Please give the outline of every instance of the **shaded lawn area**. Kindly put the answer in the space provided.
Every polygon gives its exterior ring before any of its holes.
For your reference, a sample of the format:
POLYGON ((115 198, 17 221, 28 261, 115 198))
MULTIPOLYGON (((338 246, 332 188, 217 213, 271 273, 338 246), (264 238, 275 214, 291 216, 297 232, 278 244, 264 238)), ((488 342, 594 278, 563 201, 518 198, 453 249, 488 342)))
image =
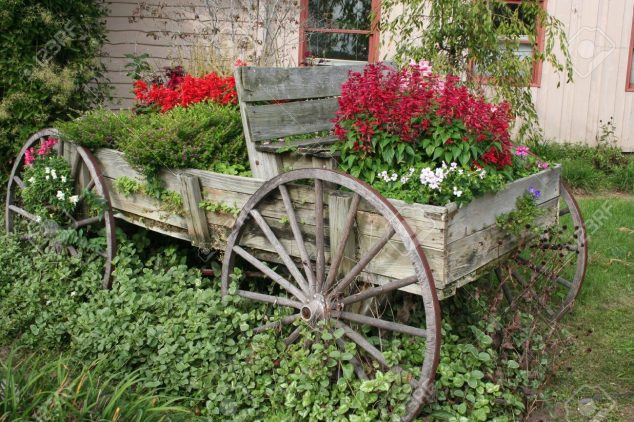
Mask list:
POLYGON ((604 197, 581 198, 579 202, 585 218, 589 237, 589 264, 585 281, 573 312, 564 318, 562 325, 575 339, 564 347, 555 361, 556 372, 549 385, 552 396, 546 403, 545 409, 534 420, 609 421, 634 421, 634 196, 610 196, 604 197))

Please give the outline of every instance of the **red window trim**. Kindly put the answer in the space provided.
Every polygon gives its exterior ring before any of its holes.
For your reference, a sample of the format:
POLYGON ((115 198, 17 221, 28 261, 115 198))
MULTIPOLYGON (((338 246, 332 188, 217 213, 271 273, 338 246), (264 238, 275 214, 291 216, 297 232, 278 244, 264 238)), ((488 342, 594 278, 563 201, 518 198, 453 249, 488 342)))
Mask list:
POLYGON ((338 33, 361 34, 369 34, 368 62, 373 63, 379 61, 379 34, 380 6, 381 0, 371 0, 371 9, 374 13, 373 20, 368 30, 335 29, 325 28, 313 28, 305 26, 308 19, 308 0, 300 0, 299 44, 298 63, 305 64, 305 52, 307 51, 306 38, 306 32, 338 33))
POLYGON ((629 49, 628 60, 625 91, 628 92, 634 92, 634 84, 631 79, 632 65, 632 60, 634 49, 634 15, 633 15, 631 32, 629 49))
MULTIPOLYGON (((532 78, 530 85, 530 87, 541 88, 543 62, 542 60, 538 60, 533 63, 532 78)), ((538 52, 543 52, 544 46, 544 31, 542 26, 538 24, 537 29, 536 40, 537 44, 536 47, 538 52)), ((483 76, 478 76, 473 74, 473 63, 470 69, 471 77, 478 78, 483 81, 486 82, 488 78, 483 76)), ((548 0, 540 0, 541 5, 544 10, 547 11, 548 4, 548 0)), ((502 0, 506 3, 515 4, 521 4, 522 0, 502 0)), ((514 42, 521 44, 530 44, 530 42, 521 40, 518 40, 514 42)))

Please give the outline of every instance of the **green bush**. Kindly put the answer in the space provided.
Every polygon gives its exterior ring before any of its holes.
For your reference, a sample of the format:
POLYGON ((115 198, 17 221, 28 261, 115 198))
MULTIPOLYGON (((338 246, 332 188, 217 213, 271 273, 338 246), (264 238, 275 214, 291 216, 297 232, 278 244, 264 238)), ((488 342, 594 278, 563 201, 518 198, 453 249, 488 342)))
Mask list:
POLYGON ((102 2, 78 0, 55 0, 43 2, 34 0, 0 0, 0 26, 2 34, 0 38, 0 119, 0 173, 5 177, 18 150, 32 133, 50 125, 53 121, 77 114, 102 100, 107 93, 108 85, 102 84, 88 86, 89 82, 102 77, 103 67, 96 59, 100 48, 105 39, 105 9, 102 2))
POLYGON ((562 176, 569 185, 574 188, 590 192, 595 192, 605 186, 606 176, 603 172, 594 167, 592 163, 579 157, 578 159, 567 159, 562 161, 562 176))
POLYGON ((188 108, 177 107, 165 113, 133 114, 129 112, 114 113, 103 109, 92 111, 74 121, 59 124, 63 139, 74 141, 89 148, 109 147, 121 150, 130 164, 149 178, 156 176, 161 169, 188 168, 195 168, 233 174, 248 174, 245 165, 248 161, 240 114, 236 108, 217 105, 209 102, 191 104, 188 108))
POLYGON ((216 164, 223 163, 238 164, 248 161, 240 114, 237 109, 207 102, 194 104, 186 108, 177 107, 166 113, 145 114, 143 124, 135 125, 129 136, 118 143, 131 164, 146 174, 155 174, 162 169, 194 167, 210 169, 216 164))
POLYGON ((125 110, 116 113, 110 110, 100 108, 88 112, 84 114, 78 119, 70 121, 59 121, 55 123, 55 127, 59 129, 63 139, 76 142, 92 150, 100 148, 117 148, 120 140, 124 139, 129 136, 134 124, 142 122, 142 116, 135 117, 130 111, 125 110))
POLYGON ((631 159, 628 163, 618 166, 614 168, 611 176, 611 184, 621 191, 630 193, 634 193, 634 159, 631 159))

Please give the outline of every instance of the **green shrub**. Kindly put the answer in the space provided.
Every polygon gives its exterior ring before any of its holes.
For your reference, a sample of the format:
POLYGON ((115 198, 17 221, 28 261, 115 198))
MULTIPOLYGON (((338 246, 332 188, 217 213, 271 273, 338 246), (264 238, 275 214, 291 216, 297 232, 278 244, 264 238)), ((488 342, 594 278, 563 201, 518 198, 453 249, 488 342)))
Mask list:
POLYGON ((245 175, 249 173, 245 165, 248 161, 240 114, 236 108, 217 105, 209 102, 191 104, 188 108, 177 107, 165 113, 133 114, 129 112, 114 113, 103 109, 93 111, 72 122, 59 123, 63 138, 71 140, 92 149, 103 147, 115 148, 121 150, 130 164, 151 180, 162 169, 187 168, 195 168, 232 174, 245 175))
POLYGON ((593 164, 583 159, 566 159, 561 162, 562 166, 562 175, 564 179, 572 188, 584 190, 590 192, 594 192, 602 188, 606 179, 606 175, 602 172, 594 167, 593 164))
POLYGON ((73 141, 86 147, 93 150, 99 148, 112 148, 116 149, 120 140, 125 138, 129 135, 134 123, 141 123, 143 116, 135 116, 129 111, 124 110, 116 113, 107 109, 97 109, 86 113, 76 120, 66 122, 62 121, 56 122, 55 126, 60 130, 61 135, 64 140, 73 141))
POLYGON ((611 184, 616 187, 619 191, 630 193, 634 193, 634 157, 626 163, 615 167, 611 176, 611 184))
POLYGON ((211 169, 217 163, 239 164, 248 161, 240 114, 236 108, 216 105, 212 103, 197 103, 186 108, 176 107, 168 112, 145 115, 146 121, 139 125, 135 125, 128 137, 119 141, 120 147, 131 164, 147 175, 155 174, 162 169, 179 168, 194 168, 211 169))
POLYGON ((87 85, 102 76, 103 68, 96 58, 105 37, 105 9, 102 2, 77 0, 53 0, 44 2, 33 0, 0 0, 0 26, 2 34, 0 38, 0 49, 2 53, 0 61, 0 159, 0 174, 6 175, 17 152, 31 134, 51 124, 55 120, 75 115, 102 100, 109 90, 107 84, 87 85))
POLYGON ((3 420, 80 420, 84 421, 129 420, 149 421, 178 420, 192 420, 192 414, 185 409, 174 405, 177 399, 170 398, 150 390, 139 390, 139 385, 142 380, 134 373, 123 374, 113 378, 100 376, 102 363, 94 362, 77 371, 69 358, 44 355, 25 355, 14 349, 0 361, 0 378, 3 382, 0 397, 0 414, 3 420))

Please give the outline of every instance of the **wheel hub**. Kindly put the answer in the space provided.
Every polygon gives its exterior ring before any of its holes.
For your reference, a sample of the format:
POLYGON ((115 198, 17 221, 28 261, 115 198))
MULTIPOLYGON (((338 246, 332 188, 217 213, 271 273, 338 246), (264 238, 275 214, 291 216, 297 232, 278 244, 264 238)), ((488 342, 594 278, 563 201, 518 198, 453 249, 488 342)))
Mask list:
POLYGON ((326 318, 326 310, 327 308, 325 298, 320 294, 315 294, 311 299, 304 304, 300 311, 302 319, 310 325, 314 327, 318 321, 322 320, 326 318))

